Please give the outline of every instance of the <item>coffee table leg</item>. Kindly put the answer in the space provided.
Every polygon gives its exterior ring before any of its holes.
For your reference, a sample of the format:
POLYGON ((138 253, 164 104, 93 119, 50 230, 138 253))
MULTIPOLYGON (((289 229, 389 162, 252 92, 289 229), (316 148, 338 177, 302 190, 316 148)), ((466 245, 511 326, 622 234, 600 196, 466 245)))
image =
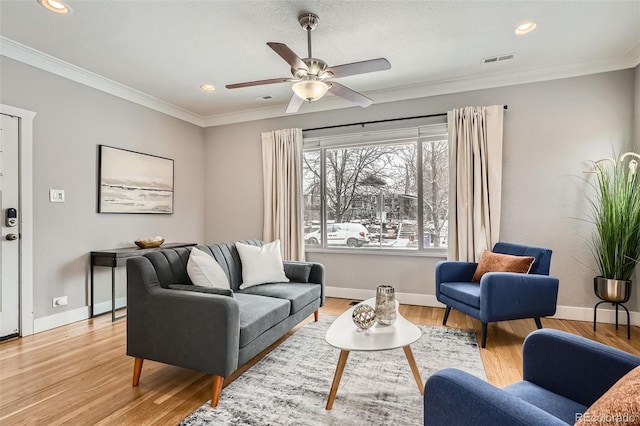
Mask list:
POLYGON ((338 388, 346 363, 350 351, 342 350, 341 351, 339 358, 331 388, 326 407, 326 410, 331 410, 335 399, 338 388))
POLYGON ((411 349, 409 345, 403 347, 406 357, 415 379, 420 392, 423 396, 424 392, 424 386, 417 366, 411 349))

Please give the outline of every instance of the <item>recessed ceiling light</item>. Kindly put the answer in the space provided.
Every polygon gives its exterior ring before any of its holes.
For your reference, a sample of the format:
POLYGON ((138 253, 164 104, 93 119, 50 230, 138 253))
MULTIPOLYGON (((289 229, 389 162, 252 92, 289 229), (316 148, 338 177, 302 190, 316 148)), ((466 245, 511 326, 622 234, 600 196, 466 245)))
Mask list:
POLYGON ((211 91, 215 91, 215 86, 211 84, 203 84, 199 87, 204 91, 211 92, 211 91))
POLYGON ((49 10, 61 14, 67 14, 71 12, 71 8, 63 2, 59 0, 38 0, 38 3, 49 10))
POLYGON ((533 21, 527 21, 517 26, 515 30, 515 34, 520 35, 526 34, 532 31, 537 27, 537 23, 533 21))

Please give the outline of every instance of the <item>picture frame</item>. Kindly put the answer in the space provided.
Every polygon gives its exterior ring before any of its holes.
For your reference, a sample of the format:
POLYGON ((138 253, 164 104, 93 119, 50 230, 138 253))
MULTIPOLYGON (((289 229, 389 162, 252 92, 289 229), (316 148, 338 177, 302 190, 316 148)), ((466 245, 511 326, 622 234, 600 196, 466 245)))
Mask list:
POLYGON ((172 214, 174 206, 174 160, 149 154, 99 144, 98 213, 166 214, 172 214))

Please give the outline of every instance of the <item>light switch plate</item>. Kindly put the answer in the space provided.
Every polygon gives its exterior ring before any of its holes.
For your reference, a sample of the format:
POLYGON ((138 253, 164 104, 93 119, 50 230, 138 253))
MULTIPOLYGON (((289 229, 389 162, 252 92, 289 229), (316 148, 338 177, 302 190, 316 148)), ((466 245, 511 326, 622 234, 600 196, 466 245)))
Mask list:
POLYGON ((65 191, 60 189, 50 189, 50 202, 55 203, 64 203, 65 201, 65 191))

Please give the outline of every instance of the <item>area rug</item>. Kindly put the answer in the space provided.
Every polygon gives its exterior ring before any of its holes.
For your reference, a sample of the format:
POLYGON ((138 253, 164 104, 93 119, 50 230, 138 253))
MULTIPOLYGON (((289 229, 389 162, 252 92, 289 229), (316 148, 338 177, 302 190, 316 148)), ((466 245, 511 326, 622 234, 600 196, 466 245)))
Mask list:
MULTIPOLYGON (((325 409, 328 396, 340 351, 328 345, 324 338, 327 330, 335 318, 322 315, 320 321, 305 325, 230 384, 223 389, 218 406, 212 409, 208 401, 182 421, 181 426, 206 425, 382 425, 423 425, 423 401, 402 348, 380 352, 350 352, 332 410, 325 409)), ((411 347, 424 383, 432 373, 447 367, 459 368, 486 380, 474 332, 444 327, 419 326, 424 334, 411 347)))

